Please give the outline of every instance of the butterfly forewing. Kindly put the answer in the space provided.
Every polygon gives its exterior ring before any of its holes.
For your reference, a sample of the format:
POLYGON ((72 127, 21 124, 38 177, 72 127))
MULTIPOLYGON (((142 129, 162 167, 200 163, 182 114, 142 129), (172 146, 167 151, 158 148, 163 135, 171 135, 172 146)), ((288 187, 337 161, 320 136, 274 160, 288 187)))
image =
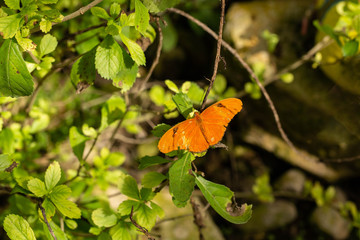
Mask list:
POLYGON ((159 142, 158 147, 161 152, 166 153, 176 150, 187 150, 191 152, 201 152, 206 151, 209 147, 218 143, 222 138, 230 121, 242 108, 242 104, 241 100, 234 98, 228 98, 230 99, 225 99, 214 104, 209 107, 200 114, 197 114, 195 118, 186 120, 176 125, 167 131, 162 137, 159 142))

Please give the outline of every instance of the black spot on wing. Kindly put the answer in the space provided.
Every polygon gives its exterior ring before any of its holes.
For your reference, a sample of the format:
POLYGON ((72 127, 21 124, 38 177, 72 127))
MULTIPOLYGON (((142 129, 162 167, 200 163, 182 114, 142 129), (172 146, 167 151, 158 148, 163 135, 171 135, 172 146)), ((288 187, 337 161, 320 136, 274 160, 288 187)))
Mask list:
POLYGON ((217 103, 216 106, 217 107, 221 108, 225 108, 227 110, 232 114, 234 115, 237 113, 235 113, 230 109, 226 107, 226 106, 221 103, 217 103))

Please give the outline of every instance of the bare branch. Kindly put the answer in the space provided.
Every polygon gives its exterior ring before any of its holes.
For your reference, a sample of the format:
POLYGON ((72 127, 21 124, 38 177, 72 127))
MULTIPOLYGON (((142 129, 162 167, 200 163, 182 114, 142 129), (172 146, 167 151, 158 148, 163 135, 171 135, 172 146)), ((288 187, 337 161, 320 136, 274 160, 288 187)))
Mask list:
POLYGON ((213 73, 212 77, 211 78, 209 86, 205 94, 200 110, 201 112, 205 107, 206 101, 210 91, 212 88, 214 83, 218 68, 218 64, 220 60, 220 56, 222 41, 222 37, 224 21, 225 4, 225 0, 222 0, 221 3, 221 13, 219 27, 219 33, 217 39, 217 49, 214 66, 213 73))
POLYGON ((51 227, 47 219, 45 210, 42 206, 40 202, 39 201, 38 205, 42 213, 44 220, 44 221, 46 224, 50 233, 54 239, 55 240, 57 240, 57 238, 54 233, 54 232, 51 227))

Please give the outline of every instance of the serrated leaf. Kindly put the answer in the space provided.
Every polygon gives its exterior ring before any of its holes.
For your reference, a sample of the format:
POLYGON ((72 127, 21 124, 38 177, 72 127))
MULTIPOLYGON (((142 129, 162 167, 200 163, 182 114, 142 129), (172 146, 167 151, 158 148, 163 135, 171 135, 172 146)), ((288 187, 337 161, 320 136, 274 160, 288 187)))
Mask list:
POLYGON ((64 199, 68 198, 71 194, 71 190, 68 186, 64 185, 58 185, 51 190, 49 194, 51 200, 64 199))
POLYGON ((33 85, 32 77, 29 72, 27 68, 24 60, 18 46, 13 40, 9 39, 4 41, 0 49, 0 57, 1 55, 0 64, 0 93, 4 96, 17 97, 22 96, 26 96, 30 95, 33 91, 33 85))
POLYGON ((112 36, 108 35, 103 41, 96 49, 95 61, 95 65, 98 72, 103 78, 107 79, 111 79, 115 78, 120 69, 124 69, 123 51, 119 44, 114 40, 112 36))
POLYGON ((140 195, 136 180, 131 176, 129 175, 125 177, 121 185, 119 186, 120 190, 121 193, 127 196, 135 199, 140 200, 140 195))
POLYGON ((112 238, 112 239, 131 240, 136 236, 136 232, 135 228, 132 223, 121 221, 118 224, 111 228, 109 232, 112 238))
POLYGON ((135 61, 137 65, 145 65, 146 61, 144 52, 138 44, 127 37, 123 34, 120 34, 121 39, 126 46, 129 52, 130 52, 131 58, 135 61))
POLYGON ((89 137, 87 137, 80 133, 76 127, 74 126, 70 128, 69 136, 70 142, 70 144, 76 157, 80 160, 84 159, 83 158, 83 154, 85 146, 86 141, 89 140, 89 137))
POLYGON ((20 26, 21 16, 20 14, 16 14, 12 15, 0 18, 0 35, 5 39, 12 38, 16 33, 20 26))
POLYGON ((176 160, 169 170, 169 183, 170 191, 173 197, 178 201, 184 203, 188 201, 194 189, 195 183, 195 177, 188 172, 191 170, 191 162, 195 159, 194 155, 189 152, 185 153, 180 159, 176 160))
POLYGON ((52 52, 56 49, 58 42, 56 38, 50 34, 46 34, 41 40, 39 45, 40 55, 41 57, 52 52))
POLYGON ((171 162, 171 161, 166 159, 159 156, 144 156, 146 157, 142 157, 139 161, 140 162, 139 166, 139 169, 144 169, 148 167, 160 164, 171 162))
POLYGON ((14 214, 10 214, 6 216, 6 217, 3 224, 4 229, 7 233, 8 237, 12 240, 36 240, 35 235, 29 224, 25 219, 20 216, 14 214))
POLYGON ((139 69, 138 66, 125 51, 122 51, 123 54, 124 64, 125 65, 123 69, 120 69, 116 76, 113 80, 113 85, 117 87, 121 88, 122 93, 127 92, 133 85, 136 79, 137 74, 139 69))
POLYGON ((111 4, 110 9, 110 14, 113 18, 117 18, 115 17, 119 16, 121 8, 119 4, 115 2, 111 4))
POLYGON ((151 188, 146 188, 144 187, 140 189, 140 199, 145 202, 151 201, 154 198, 156 194, 157 193, 153 192, 151 188))
POLYGON ((142 185, 146 188, 152 188, 157 186, 163 181, 166 179, 166 176, 160 173, 156 172, 150 172, 146 174, 145 175, 142 180, 142 185))
POLYGON ((40 26, 40 30, 45 33, 49 32, 52 28, 52 24, 51 21, 43 19, 42 19, 39 25, 40 26))
POLYGON ((11 9, 18 10, 20 10, 20 0, 6 0, 4 1, 7 6, 11 9))
POLYGON ((150 16, 148 12, 148 10, 139 0, 135 0, 135 29, 137 30, 144 35, 147 29, 149 24, 150 16))
POLYGON ((139 206, 134 217, 135 221, 141 226, 145 228, 149 231, 150 231, 155 224, 156 223, 157 211, 155 211, 146 205, 146 204, 143 203, 139 205, 139 206))
POLYGON ((120 204, 118 208, 118 212, 123 216, 128 215, 130 215, 132 207, 134 211, 136 211, 140 203, 140 202, 132 200, 125 200, 120 204))
POLYGON ((182 0, 165 0, 167 1, 159 0, 144 0, 143 2, 145 6, 149 9, 150 12, 157 13, 166 10, 166 9, 174 6, 180 2, 182 0))
POLYGON ((49 190, 53 189, 59 181, 61 177, 61 169, 59 163, 56 161, 54 161, 47 169, 45 173, 45 181, 46 189, 49 190))
POLYGON ((93 15, 103 19, 108 20, 110 19, 110 17, 104 8, 98 7, 94 6, 96 7, 92 7, 91 10, 91 12, 93 15))
POLYGON ((18 31, 15 36, 15 37, 17 41, 17 42, 23 50, 24 51, 31 51, 35 50, 36 46, 37 46, 31 39, 27 38, 23 38, 20 33, 20 31, 18 31))
POLYGON ((13 162, 8 154, 1 154, 0 157, 0 172, 6 171, 4 170, 7 169, 13 162))
POLYGON ((198 175, 195 175, 195 180, 196 184, 199 188, 203 194, 206 199, 210 204, 215 211, 225 219, 230 222, 237 224, 244 224, 250 219, 252 214, 251 205, 243 204, 241 207, 241 209, 237 207, 233 207, 231 203, 234 193, 230 189, 225 186, 211 182, 198 175))
POLYGON ((39 179, 35 178, 34 178, 30 180, 29 179, 27 186, 30 191, 36 196, 38 197, 42 197, 47 194, 47 190, 46 190, 44 182, 39 179))
POLYGON ((172 96, 172 98, 177 107, 177 108, 182 115, 186 118, 188 118, 189 114, 193 111, 193 106, 191 101, 187 95, 181 92, 172 96))
POLYGON ((115 214, 114 214, 110 211, 106 211, 106 210, 102 208, 97 208, 99 209, 94 210, 91 215, 91 218, 95 224, 96 225, 99 227, 111 227, 115 225, 117 221, 117 218, 115 214))
POLYGON ((53 198, 51 198, 52 201, 58 210, 65 216, 69 218, 73 218, 78 219, 81 217, 81 212, 80 210, 74 202, 68 201, 70 200, 60 198, 60 199, 53 200, 53 198))

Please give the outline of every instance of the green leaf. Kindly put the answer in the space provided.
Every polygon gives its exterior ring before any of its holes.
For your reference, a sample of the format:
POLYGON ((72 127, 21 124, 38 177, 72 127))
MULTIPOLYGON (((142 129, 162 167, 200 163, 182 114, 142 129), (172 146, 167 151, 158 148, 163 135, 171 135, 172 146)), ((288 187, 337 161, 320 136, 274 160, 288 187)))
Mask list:
POLYGON ((42 197, 47 194, 47 190, 46 190, 44 182, 39 179, 35 178, 34 178, 30 180, 29 179, 27 186, 30 191, 36 196, 38 197, 42 197))
POLYGON ((103 41, 96 49, 95 61, 95 65, 98 72, 103 78, 107 79, 111 79, 115 78, 118 73, 120 69, 124 69, 123 51, 119 44, 114 40, 112 36, 108 35, 103 41))
POLYGON ((140 202, 132 200, 125 200, 120 204, 118 208, 118 212, 123 216, 128 215, 130 215, 132 207, 134 211, 136 211, 140 203, 140 202))
MULTIPOLYGON (((42 204, 42 206, 45 210, 46 216, 48 219, 48 220, 52 218, 55 214, 55 209, 56 211, 54 204, 48 199, 50 198, 45 198, 45 199, 42 204)), ((42 214, 38 214, 41 216, 42 216, 42 214)))
POLYGON ((29 72, 27 68, 24 60, 18 46, 13 40, 9 39, 4 41, 0 49, 0 54, 1 58, 0 63, 0 94, 7 96, 13 97, 26 96, 30 95, 33 91, 33 85, 32 77, 29 72))
POLYGON ((54 161, 47 169, 45 173, 45 181, 46 189, 49 191, 54 188, 59 181, 61 177, 61 169, 59 163, 56 161, 54 161))
POLYGON ((13 162, 9 155, 7 154, 1 154, 0 157, 0 172, 6 171, 4 170, 7 169, 13 162))
POLYGON ((97 208, 99 209, 94 210, 91 215, 91 218, 95 224, 96 225, 99 227, 111 227, 115 225, 117 221, 117 218, 115 214, 114 214, 110 211, 106 211, 106 210, 102 208, 97 208))
POLYGON ((138 44, 127 37, 123 34, 120 34, 121 39, 128 49, 130 53, 132 59, 135 61, 137 65, 145 65, 146 61, 144 52, 138 44))
POLYGON ((11 154, 15 152, 15 138, 14 134, 12 130, 8 128, 6 128, 0 132, 0 147, 3 153, 7 154, 11 154))
POLYGON ((40 0, 41 3, 46 4, 54 4, 58 2, 58 0, 40 0))
POLYGON ((91 10, 91 12, 93 15, 103 19, 108 20, 110 19, 110 17, 104 8, 98 7, 94 6, 96 7, 92 7, 91 10))
POLYGON ((344 57, 355 56, 353 55, 357 54, 359 46, 359 42, 355 40, 353 40, 346 42, 342 47, 342 53, 344 57))
POLYGON ((53 198, 51 198, 52 201, 58 210, 65 216, 69 218, 73 218, 78 219, 81 217, 81 212, 80 210, 75 203, 70 201, 66 199, 59 199, 53 200, 53 198))
POLYGON ((178 93, 174 95, 173 96, 172 98, 176 105, 180 113, 186 118, 188 118, 189 114, 193 111, 193 106, 191 101, 187 95, 183 93, 178 93))
POLYGON ((110 9, 110 15, 114 18, 118 17, 120 13, 121 9, 120 5, 117 3, 115 2, 111 4, 110 9))
POLYGON ((321 207, 322 206, 323 206, 325 202, 324 195, 324 190, 320 183, 318 182, 316 182, 312 188, 311 191, 311 195, 315 200, 316 204, 321 207))
POLYGON ((164 1, 160 0, 144 0, 143 2, 145 6, 149 9, 150 12, 157 13, 165 10, 174 6, 180 2, 182 0, 168 0, 164 1))
POLYGON ((69 219, 65 219, 65 222, 66 226, 73 230, 77 228, 78 226, 77 222, 74 220, 69 219))
POLYGON ((51 200, 64 199, 68 198, 71 194, 71 190, 68 186, 64 185, 58 185, 51 190, 49 195, 51 200))
POLYGON ((146 188, 152 188, 157 186, 163 181, 166 179, 166 176, 160 173, 156 172, 150 172, 146 174, 145 175, 142 180, 142 185, 146 188))
POLYGON ((79 160, 82 160, 83 158, 83 154, 85 146, 86 141, 89 140, 89 137, 87 137, 80 133, 76 127, 74 126, 70 128, 69 136, 70 142, 70 144, 72 148, 74 153, 79 160))
MULTIPOLYGON (((203 89, 199 87, 199 85, 193 82, 190 82, 190 86, 187 92, 187 95, 194 104, 196 104, 200 105, 202 102, 204 95, 204 91, 203 89)), ((183 87, 185 84, 184 82, 183 87)), ((183 92, 185 93, 184 90, 183 92)))
POLYGON ((36 240, 35 235, 29 224, 25 219, 20 216, 14 214, 10 214, 6 216, 6 217, 3 224, 4 229, 7 233, 8 237, 12 240, 36 240))
POLYGON ((151 190, 153 189, 144 187, 140 189, 140 197, 142 201, 146 202, 150 201, 155 197, 156 193, 151 190))
POLYGON ((165 84, 169 89, 175 93, 178 93, 179 91, 178 87, 177 86, 173 81, 169 80, 165 80, 165 84))
MULTIPOLYGON (((48 223, 50 224, 50 226, 54 233, 57 239, 58 240, 68 240, 68 239, 64 231, 62 231, 60 227, 52 221, 48 223)), ((46 235, 46 239, 54 239, 52 235, 51 235, 47 226, 44 222, 43 225, 43 231, 46 235)))
POLYGON ((56 38, 50 34, 47 34, 41 39, 39 47, 40 53, 40 57, 41 57, 52 52, 56 49, 58 42, 56 38))
POLYGON ((124 116, 126 109, 126 105, 124 99, 119 96, 117 96, 113 95, 110 99, 108 99, 101 109, 101 124, 99 129, 99 133, 100 132, 110 125, 112 123, 117 120, 118 120, 124 116))
POLYGON ((150 16, 148 12, 148 10, 139 0, 135 0, 135 27, 141 34, 145 35, 145 33, 147 29, 149 24, 150 16))
MULTIPOLYGON (((0 35, 5 39, 11 38, 15 36, 16 33, 20 26, 21 16, 20 14, 15 14, 13 15, 12 15, 0 18, 0 35)), ((1 56, 5 56, 3 55, 1 54, 1 56)), ((4 44, 7 42, 3 43, 4 44)))
POLYGON ((285 73, 281 75, 280 78, 284 83, 289 83, 293 82, 294 78, 294 75, 291 73, 285 73))
POLYGON ((136 180, 131 176, 129 175, 125 177, 124 180, 120 186, 119 185, 120 191, 121 193, 127 196, 135 199, 140 200, 140 196, 139 191, 136 180))
POLYGON ((202 177, 196 175, 195 180, 196 184, 199 188, 208 202, 209 202, 213 209, 226 220, 232 223, 239 224, 244 224, 250 219, 252 214, 251 205, 243 204, 240 208, 232 206, 231 201, 234 195, 234 194, 230 189, 225 186, 208 181, 202 177))
POLYGON ((272 202, 274 201, 274 197, 272 193, 272 186, 271 188, 269 176, 268 174, 264 174, 259 177, 256 178, 255 185, 253 185, 252 189, 253 191, 258 197, 261 201, 268 202, 272 202))
POLYGON ((36 44, 29 38, 23 38, 20 33, 20 31, 18 31, 15 35, 16 40, 19 45, 22 49, 24 51, 31 51, 35 50, 36 46, 36 44))
POLYGON ((20 0, 5 0, 5 4, 11 9, 18 10, 20 10, 20 0))
POLYGON ((114 239, 129 240, 133 240, 137 234, 136 235, 136 230, 132 223, 128 222, 120 221, 117 225, 111 228, 109 232, 113 240, 114 239))
POLYGON ((166 159, 159 156, 144 156, 146 157, 142 157, 139 161, 140 162, 139 166, 139 169, 144 169, 148 167, 160 164, 171 162, 171 161, 166 159))
POLYGON ((193 191, 195 184, 195 179, 193 175, 190 175, 189 171, 191 170, 191 162, 195 159, 194 155, 189 152, 187 152, 170 167, 169 172, 169 183, 170 191, 175 200, 182 203, 186 203, 189 199, 193 191))
POLYGON ((157 211, 155 211, 149 207, 144 203, 143 203, 139 205, 139 206, 134 217, 135 221, 141 226, 146 228, 149 232, 155 224, 156 223, 157 211))
POLYGON ((152 87, 149 92, 150 99, 157 105, 159 106, 163 106, 165 101, 165 91, 163 87, 158 85, 156 85, 152 87))
POLYGON ((224 92, 227 86, 227 82, 225 77, 223 75, 219 74, 218 74, 215 79, 213 88, 216 93, 221 94, 224 92))
POLYGON ((40 30, 45 33, 49 32, 52 28, 52 24, 50 20, 48 20, 42 19, 39 25, 40 25, 40 30))
POLYGON ((117 87, 121 88, 122 92, 123 93, 128 91, 133 85, 136 79, 138 71, 139 70, 138 66, 132 59, 124 50, 123 52, 122 50, 125 67, 118 72, 115 78, 113 78, 113 85, 117 87))

